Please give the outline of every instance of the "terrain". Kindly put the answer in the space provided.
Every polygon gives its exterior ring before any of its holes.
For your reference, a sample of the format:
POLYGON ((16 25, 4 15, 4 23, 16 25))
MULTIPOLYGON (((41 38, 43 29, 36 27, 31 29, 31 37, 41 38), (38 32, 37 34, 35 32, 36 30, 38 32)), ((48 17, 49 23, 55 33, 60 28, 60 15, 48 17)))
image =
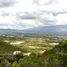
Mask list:
POLYGON ((43 32, 39 33, 34 33, 30 32, 32 33, 25 33, 22 35, 17 35, 19 36, 15 35, 11 34, 12 35, 5 35, 5 34, 0 36, 0 67, 4 67, 8 66, 9 67, 67 67, 67 62, 66 64, 67 60, 67 36, 63 34, 62 36, 62 34, 48 33, 43 32))
POLYGON ((63 36, 63 34, 67 35, 67 31, 66 28, 67 30, 67 25, 57 25, 53 26, 48 26, 36 27, 22 30, 17 29, 19 30, 15 29, 0 29, 0 35, 8 35, 21 36, 26 36, 28 32, 29 34, 33 33, 35 34, 36 33, 45 33, 58 34, 62 34, 63 36))

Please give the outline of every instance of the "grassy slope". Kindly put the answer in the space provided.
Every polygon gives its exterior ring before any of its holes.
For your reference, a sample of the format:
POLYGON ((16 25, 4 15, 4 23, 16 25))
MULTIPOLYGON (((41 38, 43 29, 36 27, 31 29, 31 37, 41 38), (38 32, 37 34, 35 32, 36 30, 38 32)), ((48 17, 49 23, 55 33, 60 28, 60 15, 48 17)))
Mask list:
POLYGON ((22 49, 15 46, 13 46, 5 42, 1 41, 0 42, 0 54, 9 54, 13 52, 13 51, 20 50, 22 51, 22 49))

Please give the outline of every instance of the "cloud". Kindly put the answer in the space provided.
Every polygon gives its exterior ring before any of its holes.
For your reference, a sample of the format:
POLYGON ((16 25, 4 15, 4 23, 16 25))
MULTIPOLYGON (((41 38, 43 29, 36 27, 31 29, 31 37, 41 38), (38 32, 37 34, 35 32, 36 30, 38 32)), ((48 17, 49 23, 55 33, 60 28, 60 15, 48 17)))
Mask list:
POLYGON ((43 26, 58 25, 66 25, 67 23, 67 6, 66 8, 67 4, 67 1, 65 0, 7 0, 3 1, 5 0, 0 0, 0 8, 1 6, 0 13, 0 28, 4 28, 2 27, 7 28, 24 29, 34 27, 43 26))
MULTIPOLYGON (((29 16, 27 15, 25 15, 24 18, 20 18, 20 16, 18 20, 17 15, 18 14, 14 15, 8 13, 7 15, 5 12, 5 15, 0 15, 0 28, 7 28, 12 29, 10 28, 15 29, 24 29, 34 27, 36 26, 35 20, 36 21, 33 17, 32 19, 33 16, 30 16, 30 18, 26 18, 29 16)), ((2 13, 1 12, 1 14, 2 14, 2 13)), ((22 14, 22 16, 23 16, 23 15, 22 14)), ((37 23, 37 25, 38 25, 38 24, 37 23)))
POLYGON ((60 14, 67 14, 67 11, 61 10, 63 11, 57 12, 56 12, 51 13, 55 16, 59 15, 60 14))
POLYGON ((40 6, 47 5, 51 5, 53 3, 57 3, 57 0, 34 0, 34 3, 32 4, 36 4, 40 6))
POLYGON ((5 0, 0 0, 0 7, 7 7, 12 5, 16 3, 16 0, 7 0, 3 1, 5 0))
POLYGON ((26 12, 22 12, 22 13, 17 14, 17 18, 22 20, 23 19, 27 19, 25 20, 31 19, 35 19, 37 18, 33 15, 26 12))
POLYGON ((45 26, 45 24, 48 25, 63 25, 67 24, 67 19, 66 18, 67 14, 67 10, 66 5, 67 7, 67 1, 65 0, 43 0, 43 3, 41 3, 41 0, 35 0, 39 3, 35 3, 40 7, 38 7, 38 11, 36 13, 39 19, 38 20, 42 21, 42 24, 43 22, 45 26), (40 3, 40 5, 37 4, 40 3), (62 19, 61 20, 61 18, 62 18, 62 19))

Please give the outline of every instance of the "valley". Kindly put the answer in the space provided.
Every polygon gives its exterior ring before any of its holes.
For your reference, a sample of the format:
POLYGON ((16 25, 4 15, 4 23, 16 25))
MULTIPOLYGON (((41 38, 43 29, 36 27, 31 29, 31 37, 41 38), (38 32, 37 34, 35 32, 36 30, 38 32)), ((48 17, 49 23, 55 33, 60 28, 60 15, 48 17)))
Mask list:
POLYGON ((66 35, 63 34, 63 35, 51 33, 52 34, 48 33, 25 33, 26 36, 22 36, 6 35, 1 35, 0 38, 0 66, 2 67, 2 63, 4 65, 10 65, 7 67, 11 67, 9 66, 13 67, 13 64, 15 67, 17 63, 17 67, 31 67, 29 66, 34 67, 50 67, 48 66, 53 67, 55 65, 58 67, 63 67, 58 65, 60 64, 62 65, 64 64, 66 67, 66 62, 67 60, 62 59, 59 57, 66 58, 67 58, 66 55, 67 57, 67 53, 64 52, 67 52, 67 42, 66 35), (61 62, 65 61, 64 62, 63 64, 59 61, 63 61, 61 62))

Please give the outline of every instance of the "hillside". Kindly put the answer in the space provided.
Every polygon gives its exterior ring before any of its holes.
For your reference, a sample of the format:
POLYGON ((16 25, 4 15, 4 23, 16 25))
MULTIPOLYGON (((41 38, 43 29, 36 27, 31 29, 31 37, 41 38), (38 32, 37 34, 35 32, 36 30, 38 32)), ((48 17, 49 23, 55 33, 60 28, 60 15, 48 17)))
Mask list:
POLYGON ((23 66, 24 67, 30 67, 28 66, 33 67, 67 67, 67 41, 62 41, 64 42, 60 42, 59 45, 56 46, 52 49, 47 51, 42 55, 41 56, 39 55, 32 54, 31 56, 23 58, 22 60, 21 57, 18 65, 20 64, 20 66, 17 66, 20 67, 22 64, 23 66))
MULTIPOLYGON (((17 59, 12 61, 10 64, 9 60, 7 60, 6 58, 4 59, 3 61, 1 61, 1 63, 0 63, 0 67, 4 67, 9 64, 9 66, 8 67, 67 67, 67 41, 64 41, 59 43, 60 44, 55 46, 55 47, 49 50, 48 50, 45 53, 41 55, 35 54, 33 52, 30 56, 24 56, 24 57, 19 55, 15 57, 17 59), (6 60, 5 59, 6 59, 6 60)), ((0 49, 0 51, 4 51, 4 52, 7 52, 8 51, 9 53, 12 52, 14 50, 19 49, 14 47, 12 45, 10 49, 10 45, 7 47, 8 44, 4 42, 0 41, 1 44, 0 44, 1 45, 0 48, 2 48, 2 49, 0 49), (5 47, 2 45, 5 44, 5 47), (5 48, 6 48, 6 49, 5 48), (5 49, 5 50, 4 49, 5 49)))
POLYGON ((18 50, 22 51, 23 50, 15 46, 13 46, 7 43, 0 40, 0 55, 5 54, 10 54, 15 51, 18 50))

